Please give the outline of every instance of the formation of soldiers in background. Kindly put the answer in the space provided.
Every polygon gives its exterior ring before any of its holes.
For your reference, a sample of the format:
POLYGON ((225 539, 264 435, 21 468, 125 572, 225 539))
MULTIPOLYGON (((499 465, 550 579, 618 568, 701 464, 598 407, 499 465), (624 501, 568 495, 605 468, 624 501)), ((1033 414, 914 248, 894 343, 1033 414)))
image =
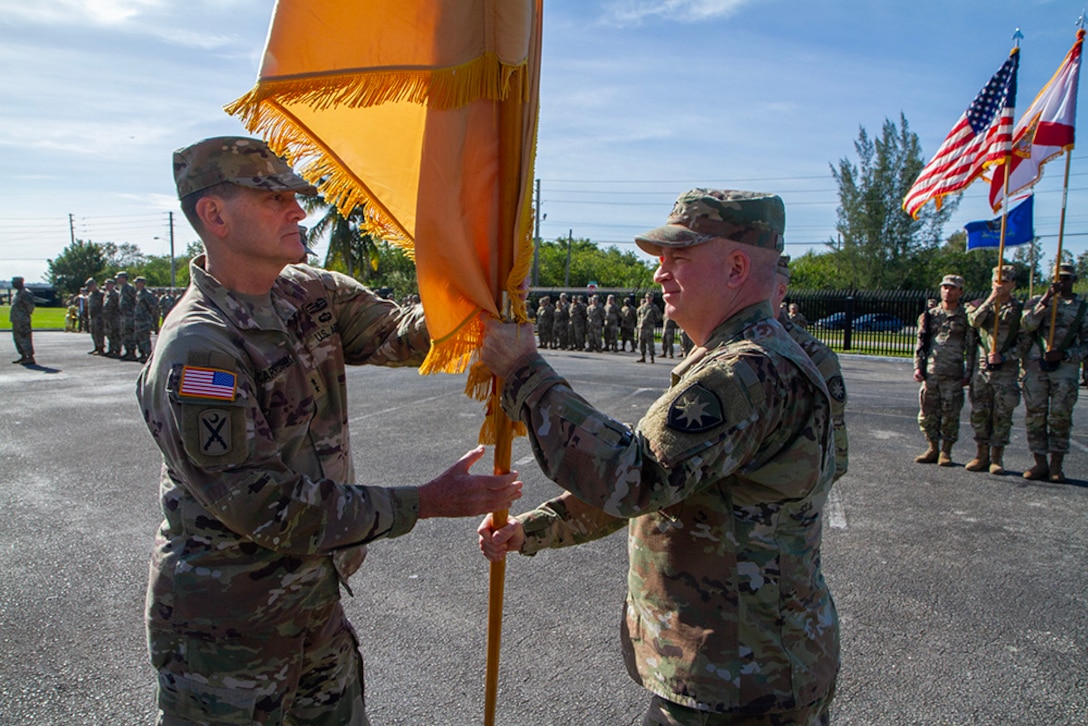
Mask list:
POLYGON ((1076 277, 1073 265, 1061 264, 1057 278, 1045 294, 1022 303, 1013 297, 1015 268, 1008 265, 994 269, 991 295, 985 300, 962 305, 963 277, 947 274, 941 282, 941 301, 933 300, 918 320, 918 338, 914 361, 914 379, 921 384, 919 425, 928 442, 928 450, 914 459, 919 463, 952 466, 951 450, 958 437, 960 415, 964 402, 964 387, 968 387, 972 408, 970 418, 977 447, 976 456, 964 466, 969 471, 1004 475, 1003 455, 1009 442, 1013 413, 1024 394, 1026 439, 1035 464, 1022 475, 1029 480, 1065 481, 1064 459, 1069 450, 1073 407, 1077 399, 1081 364, 1088 358, 1088 303, 1071 291, 1076 277))
POLYGON ((160 325, 177 301, 177 291, 167 288, 156 290, 147 287, 145 278, 138 276, 130 284, 127 272, 123 271, 105 281, 102 289, 93 278, 88 279, 77 295, 73 295, 67 302, 66 330, 70 332, 85 332, 91 335, 94 347, 89 354, 129 361, 146 362, 152 351, 151 335, 158 332, 160 325))
POLYGON ((641 352, 639 362, 654 362, 656 354, 655 329, 663 323, 661 358, 674 358, 678 335, 681 358, 686 356, 693 346, 689 337, 678 329, 674 321, 667 319, 653 302, 653 293, 647 293, 642 303, 637 308, 632 297, 625 298, 621 306, 614 295, 609 293, 602 303, 600 295, 574 295, 572 299, 562 292, 555 304, 549 295, 541 297, 536 313, 536 326, 540 348, 596 352, 625 352, 629 344, 631 352, 641 352))

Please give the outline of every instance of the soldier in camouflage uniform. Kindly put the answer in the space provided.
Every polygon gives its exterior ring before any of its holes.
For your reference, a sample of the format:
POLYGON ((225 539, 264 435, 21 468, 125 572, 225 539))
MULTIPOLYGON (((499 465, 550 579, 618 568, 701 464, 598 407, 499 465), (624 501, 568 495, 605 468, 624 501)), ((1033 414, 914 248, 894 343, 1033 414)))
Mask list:
POLYGON ((1064 482, 1063 461, 1069 449, 1073 409, 1078 397, 1078 365, 1088 357, 1088 303, 1071 291, 1076 278, 1074 265, 1063 264, 1059 266, 1057 278, 1043 296, 1029 301, 1025 306, 1020 328, 1032 338, 1025 347, 1022 383, 1026 410, 1025 422, 1029 447, 1033 455, 1034 465, 1022 475, 1028 479, 1047 479, 1054 482, 1064 482), (1050 341, 1050 323, 1053 305, 1056 309, 1052 345, 1050 341), (1047 452, 1051 457, 1048 465, 1047 452))
POLYGON ((570 306, 569 311, 571 326, 571 349, 578 351, 585 351, 586 345, 587 317, 588 319, 587 306, 583 295, 576 295, 570 306))
POLYGON ((120 358, 122 360, 137 361, 136 350, 135 319, 136 300, 137 296, 135 287, 128 280, 128 273, 124 271, 119 271, 116 276, 119 286, 119 307, 121 327, 121 334, 124 350, 120 358))
POLYGON ((616 304, 615 295, 607 295, 607 297, 604 309, 604 314, 605 318, 603 332, 605 351, 618 352, 618 333, 620 318, 620 306, 616 304))
POLYGON ((988 471, 996 476, 1004 474, 1003 455, 1010 438, 1013 413, 1020 402, 1019 365, 1024 337, 1019 334, 1023 305, 1012 296, 1015 286, 1015 269, 1011 264, 994 269, 991 294, 980 305, 968 307, 968 321, 975 330, 978 343, 978 358, 970 388, 971 414, 970 421, 974 431, 977 450, 975 458, 965 465, 967 471, 988 471))
POLYGON ((830 398, 835 450, 835 482, 848 471, 848 435, 845 422, 845 409, 847 401, 847 391, 838 357, 831 348, 812 335, 803 327, 796 324, 787 309, 783 310, 782 305, 787 293, 791 272, 789 268, 790 257, 782 254, 777 265, 777 282, 775 294, 771 301, 773 310, 779 311, 778 320, 786 331, 808 355, 824 379, 830 398))
POLYGON ((642 249, 662 260, 653 278, 662 286, 666 308, 699 346, 672 374, 672 386, 648 411, 634 430, 592 408, 532 348, 532 337, 512 324, 489 323, 482 354, 484 362, 505 381, 501 402, 508 415, 526 423, 539 466, 567 492, 495 530, 490 516, 479 527, 481 549, 489 559, 582 543, 628 527, 629 572, 622 648, 630 676, 654 694, 643 724, 826 724, 839 664, 838 619, 820 568, 822 514, 834 473, 830 402, 823 378, 804 351, 775 322, 769 300, 774 292, 776 260, 783 246, 784 210, 779 197, 760 193, 696 189, 679 197, 667 224, 635 238, 642 249))
POLYGON ((32 331, 32 315, 35 308, 34 295, 24 286, 24 277, 14 276, 11 282, 12 286, 16 291, 12 297, 9 317, 12 327, 13 340, 19 358, 13 361, 12 364, 31 365, 36 365, 34 354, 32 331))
POLYGON ((964 388, 970 383, 975 363, 973 334, 968 322, 965 308, 960 303, 964 281, 959 275, 945 275, 941 284, 941 303, 925 311, 918 319, 917 345, 914 356, 914 381, 921 383, 919 425, 928 442, 928 450, 914 459, 919 463, 937 463, 941 466, 952 466, 951 451, 958 437, 960 413, 964 402, 964 388))
POLYGON ((595 294, 590 297, 590 301, 586 311, 587 317, 587 337, 588 349, 593 352, 601 352, 604 326, 604 309, 603 305, 600 301, 598 295, 595 294))
POLYGON ((115 280, 111 278, 106 280, 106 288, 104 294, 103 316, 105 325, 105 332, 108 344, 106 356, 112 358, 120 358, 122 349, 121 326, 121 320, 119 303, 120 297, 115 280))
POLYGON ((88 353, 94 355, 105 355, 105 321, 103 315, 104 295, 93 278, 89 278, 85 284, 88 291, 87 296, 88 324, 94 348, 88 353))
POLYGON ((418 366, 430 346, 421 308, 400 309, 346 276, 293 263, 303 252, 296 225, 305 215, 294 194, 316 192, 259 140, 231 137, 206 140, 174 153, 174 172, 183 211, 201 237, 207 252, 190 262, 191 288, 166 321, 154 356, 138 379, 137 396, 147 425, 164 457, 160 489, 164 516, 152 554, 146 624, 151 661, 158 672, 159 724, 368 724, 357 639, 340 606, 339 589, 363 561, 366 542, 406 534, 421 517, 471 515, 507 506, 520 489, 513 476, 470 475, 467 468, 484 453, 481 446, 427 485, 386 488, 357 484, 347 427, 345 365, 418 366))
POLYGON ((639 347, 641 357, 637 362, 646 362, 647 351, 649 353, 650 363, 654 363, 656 345, 654 336, 655 330, 662 320, 661 312, 654 303, 652 293, 647 293, 644 297, 644 302, 637 308, 637 324, 639 347))
POLYGON ((151 334, 156 326, 158 318, 158 302, 153 293, 146 288, 146 279, 141 276, 134 279, 137 294, 134 315, 134 331, 135 345, 138 356, 137 360, 142 363, 146 362, 152 353, 151 334))
POLYGON ((674 354, 676 334, 679 328, 675 321, 666 312, 663 317, 662 340, 662 358, 673 358, 674 354))
POLYGON ((564 350, 570 348, 570 305, 566 293, 561 293, 555 311, 554 333, 557 347, 564 350))
POLYGON ((547 349, 551 347, 554 334, 554 325, 555 311, 549 296, 543 296, 537 309, 536 326, 539 339, 539 344, 542 349, 547 349))
POLYGON ((636 352, 635 332, 637 328, 637 319, 638 321, 637 309, 632 298, 628 297, 624 301, 621 311, 620 324, 620 331, 621 343, 620 348, 621 352, 626 350, 626 345, 630 343, 632 352, 636 352))

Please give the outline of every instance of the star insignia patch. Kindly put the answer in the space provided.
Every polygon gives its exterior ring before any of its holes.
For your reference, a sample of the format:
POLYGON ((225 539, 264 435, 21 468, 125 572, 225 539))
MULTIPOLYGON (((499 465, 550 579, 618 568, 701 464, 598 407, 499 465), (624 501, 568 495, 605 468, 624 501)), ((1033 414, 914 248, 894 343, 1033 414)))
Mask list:
POLYGON ((827 389, 832 399, 840 403, 844 401, 846 397, 846 388, 842 376, 836 375, 827 381, 827 389))
POLYGON ((697 433, 709 430, 723 424, 725 419, 721 401, 717 394, 696 382, 674 399, 668 411, 666 425, 671 429, 686 433, 697 433))

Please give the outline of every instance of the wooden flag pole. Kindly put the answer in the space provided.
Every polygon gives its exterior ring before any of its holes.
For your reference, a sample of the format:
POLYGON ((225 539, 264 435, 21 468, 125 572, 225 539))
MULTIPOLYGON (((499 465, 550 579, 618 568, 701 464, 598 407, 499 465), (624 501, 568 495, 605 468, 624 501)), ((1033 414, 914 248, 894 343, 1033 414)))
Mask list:
MULTIPOLYGON (((494 726, 497 701, 498 682, 506 564, 505 560, 490 563, 489 578, 489 595, 485 689, 485 726, 494 726)), ((502 387, 502 379, 494 378, 490 405, 499 415, 496 430, 494 474, 504 474, 510 472, 513 432, 513 423, 501 409, 500 402, 502 387)), ((498 529, 506 525, 508 520, 508 509, 492 513, 493 527, 498 529)))
MULTIPOLYGON (((1059 275, 1063 247, 1064 229, 1066 216, 1068 189, 1071 160, 1071 149, 1066 151, 1066 161, 1064 175, 1063 193, 1059 227, 1058 244, 1052 284, 1058 279, 1059 275)), ((1051 301, 1050 325, 1047 344, 1047 352, 1053 350, 1058 306, 1058 299, 1055 295, 1051 301)))

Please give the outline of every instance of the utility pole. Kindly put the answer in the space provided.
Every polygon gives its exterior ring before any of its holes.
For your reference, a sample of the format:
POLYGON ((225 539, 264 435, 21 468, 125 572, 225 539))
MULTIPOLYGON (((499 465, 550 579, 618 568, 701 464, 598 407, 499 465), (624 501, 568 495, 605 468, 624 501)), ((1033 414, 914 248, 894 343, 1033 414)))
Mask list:
POLYGON ((533 286, 539 285, 539 258, 540 250, 541 194, 540 178, 535 179, 535 217, 534 240, 532 271, 531 277, 533 286))
POLYGON ((70 238, 71 244, 75 244, 74 229, 74 223, 73 214, 69 213, 70 238))
POLYGON ((571 250, 573 239, 572 229, 568 230, 567 251, 564 280, 564 286, 569 288, 570 284, 570 272, 571 250))
POLYGON ((169 233, 170 257, 171 289, 176 288, 176 274, 175 261, 174 238, 174 216, 172 211, 168 212, 169 218, 169 233))

